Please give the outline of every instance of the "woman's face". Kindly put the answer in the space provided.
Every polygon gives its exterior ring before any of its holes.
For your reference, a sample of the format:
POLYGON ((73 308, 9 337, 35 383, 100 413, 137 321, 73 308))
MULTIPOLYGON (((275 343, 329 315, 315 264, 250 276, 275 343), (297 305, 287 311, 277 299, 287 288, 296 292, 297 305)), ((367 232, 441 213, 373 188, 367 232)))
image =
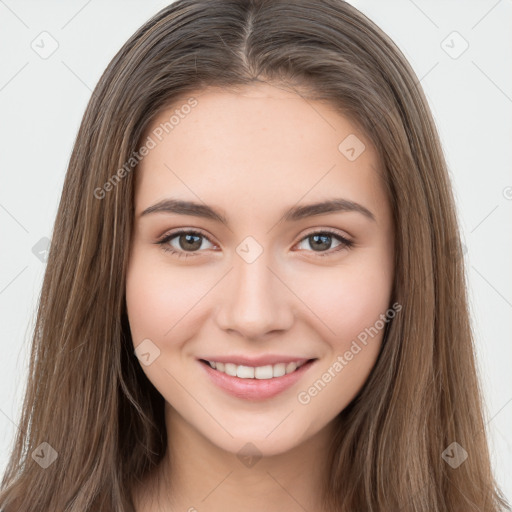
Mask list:
POLYGON ((236 454, 247 445, 264 455, 282 454, 327 429, 335 417, 350 403, 366 381, 378 355, 386 325, 396 312, 390 308, 394 252, 391 210, 383 187, 379 160, 368 139, 355 126, 324 103, 302 99, 299 95, 264 84, 243 88, 240 93, 212 89, 194 94, 195 101, 185 99, 156 118, 143 139, 148 151, 136 170, 135 223, 126 286, 127 308, 134 346, 144 372, 166 401, 166 414, 220 448, 236 454), (331 201, 331 206, 311 206, 331 201))

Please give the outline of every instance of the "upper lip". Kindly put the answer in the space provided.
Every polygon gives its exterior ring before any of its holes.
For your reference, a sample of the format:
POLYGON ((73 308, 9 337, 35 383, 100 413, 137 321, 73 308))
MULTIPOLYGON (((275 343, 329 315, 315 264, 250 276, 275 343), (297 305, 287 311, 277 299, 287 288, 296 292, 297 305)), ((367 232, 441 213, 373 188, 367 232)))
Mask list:
POLYGON ((282 355, 276 355, 269 354, 255 357, 250 357, 242 355, 216 356, 209 356, 199 358, 204 360, 223 363, 229 363, 246 366, 257 367, 282 363, 286 364, 292 362, 304 363, 313 358, 306 358, 294 356, 282 355))

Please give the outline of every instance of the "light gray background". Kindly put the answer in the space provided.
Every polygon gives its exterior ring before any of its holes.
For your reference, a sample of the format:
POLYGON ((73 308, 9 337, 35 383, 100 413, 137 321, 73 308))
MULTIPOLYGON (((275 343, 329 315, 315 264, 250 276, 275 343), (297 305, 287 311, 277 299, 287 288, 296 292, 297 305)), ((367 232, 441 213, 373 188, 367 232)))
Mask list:
MULTIPOLYGON (((463 232, 479 367, 485 394, 492 455, 497 478, 508 498, 512 499, 512 380, 510 368, 512 361, 512 289, 511 285, 512 223, 512 65, 512 0, 451 1, 401 0, 389 1, 355 0, 351 2, 382 28, 399 45, 420 78, 436 120, 451 173, 463 232)), ((159 0, 108 0, 28 1, 0 0, 0 245, 0 474, 5 467, 22 401, 28 362, 30 338, 45 265, 41 258, 45 237, 50 238, 69 156, 85 106, 98 79, 117 50, 143 22, 170 2, 159 0), (53 44, 59 47, 48 56, 53 44)), ((471 458, 471 446, 465 447, 471 458)))

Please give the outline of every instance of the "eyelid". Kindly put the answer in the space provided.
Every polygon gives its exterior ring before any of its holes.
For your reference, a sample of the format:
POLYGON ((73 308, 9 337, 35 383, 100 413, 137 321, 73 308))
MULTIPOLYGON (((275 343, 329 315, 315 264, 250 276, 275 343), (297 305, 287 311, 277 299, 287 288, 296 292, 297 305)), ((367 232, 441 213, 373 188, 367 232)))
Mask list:
MULTIPOLYGON (((204 238, 213 245, 218 246, 212 241, 211 237, 207 233, 200 228, 192 227, 190 228, 177 228, 173 230, 168 231, 161 236, 157 239, 156 244, 162 244, 172 239, 181 234, 193 234, 198 235, 204 238)), ((193 255, 193 252, 188 253, 193 255)))
MULTIPOLYGON (((327 234, 334 238, 338 240, 339 246, 333 249, 332 248, 326 251, 321 251, 316 253, 315 257, 327 257, 334 256, 338 252, 344 250, 348 250, 354 247, 355 243, 352 237, 346 235, 341 233, 338 229, 330 228, 312 228, 312 230, 302 235, 300 239, 293 245, 297 245, 311 236, 317 234, 327 234)), ((307 252, 311 252, 315 253, 315 251, 305 251, 307 252)))
MULTIPOLYGON (((195 256, 199 253, 204 252, 199 250, 190 252, 181 250, 177 250, 171 247, 164 247, 168 242, 177 236, 184 233, 197 235, 204 238, 213 245, 217 246, 203 230, 199 228, 179 228, 167 232, 158 239, 154 244, 161 245, 164 251, 186 257, 195 256)), ((338 239, 343 248, 350 249, 355 243, 349 235, 341 234, 340 230, 333 228, 311 228, 298 239, 292 246, 295 246, 310 236, 316 234, 328 234, 338 239)), ((321 257, 331 255, 341 249, 328 249, 330 250, 318 252, 316 256, 321 257)), ((314 251, 306 251, 309 252, 316 252, 314 251)))
MULTIPOLYGON (((208 234, 200 228, 192 227, 188 228, 177 228, 174 230, 168 231, 162 235, 158 238, 157 242, 161 241, 172 236, 175 236, 182 233, 193 233, 201 235, 205 238, 211 243, 215 245, 208 234)), ((313 234, 324 233, 328 233, 339 236, 349 241, 353 241, 351 239, 352 237, 347 233, 337 229, 333 228, 311 228, 303 234, 298 238, 294 245, 299 242, 303 240, 304 238, 313 234)))
POLYGON ((305 238, 314 234, 324 233, 328 233, 342 238, 348 241, 353 242, 352 237, 346 232, 339 229, 333 228, 311 228, 310 230, 306 231, 306 233, 301 235, 301 239, 300 237, 297 241, 301 241, 305 238))

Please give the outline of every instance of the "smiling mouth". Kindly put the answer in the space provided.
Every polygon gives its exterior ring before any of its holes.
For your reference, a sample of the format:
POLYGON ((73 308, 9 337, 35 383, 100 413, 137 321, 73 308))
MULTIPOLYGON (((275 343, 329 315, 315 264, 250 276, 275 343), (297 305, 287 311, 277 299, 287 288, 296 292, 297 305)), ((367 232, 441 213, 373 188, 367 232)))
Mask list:
POLYGON ((315 360, 315 359, 304 360, 286 363, 280 363, 272 365, 268 365, 255 367, 243 365, 239 365, 232 363, 224 363, 199 359, 202 363, 219 372, 233 377, 237 377, 241 379, 268 380, 278 378, 293 373, 303 366, 315 360))

